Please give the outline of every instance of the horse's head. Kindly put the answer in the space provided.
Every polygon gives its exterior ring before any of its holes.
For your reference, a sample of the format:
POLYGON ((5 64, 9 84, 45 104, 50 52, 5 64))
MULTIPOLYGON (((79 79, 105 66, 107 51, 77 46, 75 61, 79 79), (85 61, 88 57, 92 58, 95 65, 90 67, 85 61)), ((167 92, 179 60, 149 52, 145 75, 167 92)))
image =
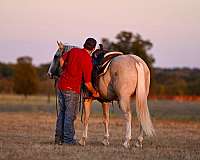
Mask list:
POLYGON ((76 46, 70 45, 62 43, 61 41, 59 42, 57 41, 58 48, 55 55, 59 57, 63 55, 62 54, 65 52, 68 52, 70 49, 75 48, 79 48, 76 46))
POLYGON ((75 46, 64 44, 62 42, 58 42, 57 40, 58 48, 55 54, 54 55, 53 61, 52 61, 48 71, 48 73, 47 73, 50 78, 58 78, 60 75, 61 70, 60 65, 60 58, 64 52, 68 52, 70 49, 75 48, 77 47, 75 46))

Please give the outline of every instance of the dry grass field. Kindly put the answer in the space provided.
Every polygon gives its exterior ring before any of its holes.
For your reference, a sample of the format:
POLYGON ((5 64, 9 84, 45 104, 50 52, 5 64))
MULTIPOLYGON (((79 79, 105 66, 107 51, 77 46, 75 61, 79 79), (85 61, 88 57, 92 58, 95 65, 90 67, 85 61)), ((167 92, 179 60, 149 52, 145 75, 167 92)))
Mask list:
MULTIPOLYGON (((62 145, 63 146, 54 145, 54 133, 56 116, 53 99, 50 104, 46 102, 46 98, 37 97, 33 97, 26 99, 19 97, 4 97, 0 96, 0 160, 7 160, 57 160, 63 159, 72 160, 78 159, 89 160, 130 160, 134 159, 161 160, 200 160, 200 102, 190 103, 180 103, 168 101, 150 101, 149 107, 153 117, 153 123, 155 127, 157 135, 156 137, 150 138, 145 137, 143 149, 139 149, 134 147, 136 137, 139 133, 137 120, 134 115, 133 124, 132 136, 133 134, 132 147, 129 149, 125 149, 121 146, 123 138, 122 134, 124 129, 122 115, 119 114, 117 109, 111 109, 110 136, 110 146, 103 146, 101 143, 104 129, 99 111, 99 105, 94 106, 93 114, 90 120, 89 129, 89 137, 86 147, 62 145)), ((76 121, 77 140, 81 137, 82 125, 80 121, 80 116, 76 121)))

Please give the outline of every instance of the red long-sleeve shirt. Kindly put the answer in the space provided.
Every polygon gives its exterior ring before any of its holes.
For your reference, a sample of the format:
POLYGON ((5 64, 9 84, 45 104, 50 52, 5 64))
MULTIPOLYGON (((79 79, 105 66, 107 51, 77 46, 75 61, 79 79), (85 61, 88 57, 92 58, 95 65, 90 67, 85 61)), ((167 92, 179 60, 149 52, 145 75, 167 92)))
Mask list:
POLYGON ((84 82, 87 83, 91 81, 92 64, 92 60, 89 54, 85 49, 74 48, 69 51, 63 54, 62 58, 64 59, 63 71, 58 82, 58 88, 61 90, 71 90, 77 92, 75 93, 80 93, 82 78, 83 77, 84 82))

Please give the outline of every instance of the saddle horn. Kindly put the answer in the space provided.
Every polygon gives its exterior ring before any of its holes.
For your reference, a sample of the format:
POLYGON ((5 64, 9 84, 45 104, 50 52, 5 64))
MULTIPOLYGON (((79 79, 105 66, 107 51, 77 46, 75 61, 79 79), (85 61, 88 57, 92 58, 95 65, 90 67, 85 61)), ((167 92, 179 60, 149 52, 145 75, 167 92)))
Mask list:
POLYGON ((103 45, 101 44, 99 44, 100 50, 103 50, 103 45))

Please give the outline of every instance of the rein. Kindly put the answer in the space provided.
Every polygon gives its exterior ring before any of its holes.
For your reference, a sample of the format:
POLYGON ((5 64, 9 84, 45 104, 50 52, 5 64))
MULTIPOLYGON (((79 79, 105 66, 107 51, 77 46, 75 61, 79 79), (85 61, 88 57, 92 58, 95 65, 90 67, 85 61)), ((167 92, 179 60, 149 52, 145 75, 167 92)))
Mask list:
POLYGON ((58 98, 57 95, 58 97, 57 93, 57 89, 56 85, 57 83, 57 79, 55 79, 54 86, 55 90, 56 102, 56 114, 58 118, 58 98))

